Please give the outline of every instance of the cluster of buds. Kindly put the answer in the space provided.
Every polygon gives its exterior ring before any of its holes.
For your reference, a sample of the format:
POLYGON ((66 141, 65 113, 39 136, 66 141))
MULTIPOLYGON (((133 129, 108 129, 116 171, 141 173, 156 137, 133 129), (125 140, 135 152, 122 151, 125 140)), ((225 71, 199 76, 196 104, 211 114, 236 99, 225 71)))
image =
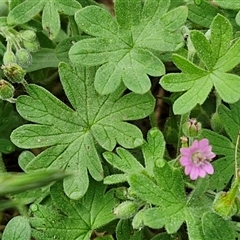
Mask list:
POLYGON ((19 65, 24 68, 26 68, 30 66, 32 62, 32 57, 31 52, 36 52, 39 48, 39 43, 37 40, 36 33, 32 30, 25 30, 18 32, 11 28, 6 28, 1 28, 0 33, 2 35, 6 38, 7 44, 7 49, 5 53, 4 52, 3 61, 4 65, 12 64, 15 63, 19 65))

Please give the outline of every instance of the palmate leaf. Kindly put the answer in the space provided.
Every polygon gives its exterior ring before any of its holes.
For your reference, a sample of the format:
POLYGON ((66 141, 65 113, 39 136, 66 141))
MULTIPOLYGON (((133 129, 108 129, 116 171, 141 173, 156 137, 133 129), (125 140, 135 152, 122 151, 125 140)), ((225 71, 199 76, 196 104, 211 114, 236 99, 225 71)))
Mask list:
POLYGON ((196 51, 202 63, 206 67, 200 68, 188 60, 177 54, 173 55, 173 62, 183 72, 178 74, 174 73, 167 74, 161 79, 160 83, 164 89, 173 92, 178 92, 187 91, 182 95, 174 102, 173 109, 175 114, 183 114, 193 109, 198 104, 202 104, 206 99, 211 90, 214 86, 220 97, 225 101, 229 103, 234 103, 240 99, 240 77, 234 74, 226 73, 240 63, 240 38, 231 45, 232 37, 232 27, 229 21, 224 17, 218 14, 214 19, 211 25, 211 35, 210 42, 200 31, 194 30, 190 32, 190 37, 196 51))
POLYGON ((178 30, 185 22, 187 15, 187 11, 186 7, 179 7, 171 11, 167 12, 170 4, 170 0, 146 0, 143 5, 142 0, 116 0, 115 5, 116 21, 105 9, 95 6, 89 6, 82 9, 76 13, 75 19, 79 27, 88 34, 95 37, 90 39, 82 40, 73 45, 69 52, 71 61, 75 63, 80 63, 89 66, 102 65, 97 71, 94 84, 97 91, 102 94, 107 94, 113 92, 123 80, 124 85, 134 92, 142 94, 147 92, 150 88, 151 84, 147 75, 160 76, 166 72, 162 62, 154 53, 154 51, 163 52, 176 50, 183 45, 183 38, 178 30))
POLYGON ((59 12, 63 13, 67 15, 74 15, 76 11, 80 9, 81 7, 80 3, 75 0, 53 0, 49 1, 45 0, 26 0, 21 3, 12 9, 9 13, 7 20, 9 25, 15 25, 22 24, 29 21, 37 14, 42 11, 42 25, 44 29, 48 32, 50 38, 53 39, 57 36, 61 28, 59 12))
POLYGON ((143 144, 143 139, 141 131, 135 126, 124 121, 138 119, 146 117, 153 111, 154 105, 154 99, 150 93, 145 94, 140 96, 133 93, 128 94, 121 97, 125 87, 121 87, 111 95, 105 96, 101 96, 93 89, 93 81, 95 73, 95 68, 73 67, 65 63, 61 63, 59 69, 61 81, 66 94, 74 110, 69 107, 43 88, 33 84, 27 85, 27 91, 30 96, 20 96, 17 101, 17 109, 21 116, 26 119, 37 124, 26 124, 13 131, 11 139, 16 145, 22 148, 28 148, 49 147, 31 161, 26 167, 27 171, 39 169, 66 169, 77 172, 76 174, 64 180, 64 189, 66 193, 70 198, 77 199, 84 195, 88 187, 88 172, 98 181, 103 179, 103 170, 97 149, 99 145, 108 151, 112 151, 117 143, 126 148, 133 148, 143 144))
POLYGON ((49 240, 53 239, 64 240, 89 240, 93 231, 112 221, 115 217, 112 210, 114 207, 114 200, 113 191, 109 191, 105 194, 105 186, 100 182, 90 181, 90 186, 85 196, 79 200, 71 200, 65 195, 61 183, 57 183, 51 187, 50 196, 51 194, 52 203, 51 207, 43 205, 38 205, 34 204, 31 208, 33 215, 33 217, 29 219, 32 226, 32 234, 35 239, 42 240, 49 240))

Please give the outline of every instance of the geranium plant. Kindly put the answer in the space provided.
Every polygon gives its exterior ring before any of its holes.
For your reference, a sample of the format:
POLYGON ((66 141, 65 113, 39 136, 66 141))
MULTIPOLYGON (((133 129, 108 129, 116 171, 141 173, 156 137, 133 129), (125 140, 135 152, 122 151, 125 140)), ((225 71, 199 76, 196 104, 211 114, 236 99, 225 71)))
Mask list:
POLYGON ((175 240, 234 240, 240 238, 240 198, 239 194, 240 178, 239 162, 240 116, 240 40, 239 36, 240 22, 240 1, 202 0, 50 0, 2 0, 0 4, 0 209, 0 238, 4 240, 86 240, 90 239, 103 240, 175 240))

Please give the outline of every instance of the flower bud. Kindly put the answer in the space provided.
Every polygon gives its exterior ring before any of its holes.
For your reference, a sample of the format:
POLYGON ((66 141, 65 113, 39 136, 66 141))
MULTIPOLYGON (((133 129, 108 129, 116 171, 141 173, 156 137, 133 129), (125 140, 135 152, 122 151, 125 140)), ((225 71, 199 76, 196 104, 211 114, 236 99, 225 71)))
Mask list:
POLYGON ((26 68, 31 65, 32 61, 32 57, 30 53, 25 49, 22 48, 22 49, 16 51, 16 53, 17 63, 24 68, 26 68))
POLYGON ((23 30, 25 31, 21 31, 20 34, 21 38, 24 40, 29 41, 31 42, 36 40, 36 32, 32 30, 23 30))
POLYGON ((139 207, 138 204, 132 201, 126 201, 124 202, 123 202, 115 208, 114 209, 114 213, 118 218, 125 219, 130 218, 134 216, 138 210, 139 207))
POLYGON ((15 63, 11 63, 7 65, 4 65, 0 68, 2 69, 4 74, 7 78, 7 79, 13 83, 21 83, 25 80, 24 79, 26 72, 22 67, 15 63))
POLYGON ((188 147, 188 138, 184 136, 180 137, 182 147, 188 147))
POLYGON ((11 99, 12 98, 14 94, 14 90, 15 90, 13 86, 8 82, 2 79, 0 81, 0 99, 5 100, 11 99))
POLYGON ((115 195, 118 199, 122 200, 126 200, 127 198, 127 188, 122 186, 123 187, 119 187, 115 189, 115 195))
POLYGON ((38 41, 37 40, 31 41, 25 41, 24 39, 23 44, 26 50, 28 50, 30 52, 34 52, 38 51, 40 46, 38 41))
POLYGON ((200 135, 201 131, 201 123, 199 122, 194 118, 191 118, 193 119, 189 119, 184 125, 183 123, 182 129, 183 133, 188 137, 198 137, 200 135))
POLYGON ((6 51, 4 54, 3 59, 3 63, 6 65, 10 63, 16 63, 17 59, 16 61, 16 57, 15 54, 11 51, 6 51))
POLYGON ((218 113, 216 112, 211 116, 210 125, 211 123, 211 127, 215 132, 220 133, 223 131, 223 126, 222 126, 220 118, 218 113))

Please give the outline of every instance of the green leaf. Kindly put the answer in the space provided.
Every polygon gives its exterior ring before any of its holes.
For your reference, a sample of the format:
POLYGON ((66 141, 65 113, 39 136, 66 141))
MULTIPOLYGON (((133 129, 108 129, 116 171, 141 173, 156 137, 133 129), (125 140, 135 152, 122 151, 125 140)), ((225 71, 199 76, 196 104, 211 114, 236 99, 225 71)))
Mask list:
POLYGON ((47 68, 57 68, 59 64, 59 61, 57 57, 54 49, 46 48, 42 48, 41 50, 37 52, 31 53, 32 57, 32 64, 27 68, 27 72, 31 72, 42 69, 47 68))
MULTIPOLYGON (((213 51, 211 46, 209 42, 206 38, 204 34, 199 31, 195 30, 192 30, 190 33, 190 37, 196 51, 200 58, 208 69, 211 70, 215 64, 217 59, 215 59, 213 55, 213 51)), ((212 31, 216 30, 212 28, 211 28, 212 31)), ((217 21, 217 20, 218 19, 214 20, 217 21)))
POLYGON ((97 91, 101 94, 109 94, 116 90, 122 81, 128 89, 136 93, 144 94, 150 89, 151 85, 147 74, 154 76, 160 76, 165 74, 165 69, 163 64, 156 55, 156 51, 173 51, 179 48, 183 45, 183 38, 177 31, 185 22, 187 15, 187 9, 184 7, 179 7, 168 12, 167 11, 170 1, 156 0, 152 0, 146 1, 143 5, 141 0, 128 1, 124 2, 117 0, 115 4, 116 21, 106 10, 96 6, 89 6, 82 9, 76 13, 75 19, 79 27, 88 34, 97 38, 82 40, 73 45, 69 53, 70 59, 74 64, 79 62, 87 66, 91 66, 103 64, 97 71, 94 84, 97 91))
POLYGON ((91 234, 95 229, 99 228, 113 220, 115 218, 112 212, 114 205, 113 191, 109 191, 105 194, 106 188, 101 182, 90 181, 89 187, 84 197, 77 201, 69 199, 64 193, 61 183, 55 184, 51 188, 52 207, 48 206, 38 205, 35 204, 30 207, 34 215, 30 220, 33 230, 33 237, 40 240, 53 239, 55 238, 60 240, 73 239, 85 240, 90 239, 91 234))
POLYGON ((230 9, 235 9, 239 10, 240 8, 240 1, 238 0, 227 0, 229 1, 221 0, 214 0, 214 2, 218 5, 223 8, 230 9))
POLYGON ((224 17, 218 14, 213 20, 210 27, 211 33, 211 37, 209 41, 203 33, 197 30, 192 30, 190 34, 191 41, 200 60, 199 66, 177 54, 173 54, 173 62, 183 73, 170 73, 162 77, 160 83, 164 89, 173 92, 179 92, 186 91, 173 103, 173 110, 175 114, 183 114, 189 112, 198 104, 203 104, 213 87, 214 86, 217 92, 223 100, 228 103, 232 103, 237 102, 240 98, 240 77, 234 74, 226 73, 239 64, 240 60, 239 54, 240 50, 240 40, 235 41, 232 45, 232 27, 229 21, 224 17))
POLYGON ((188 18, 193 22, 206 28, 209 28, 212 22, 212 21, 217 14, 218 13, 218 9, 216 8, 211 4, 206 1, 201 1, 201 3, 200 5, 192 4, 188 4, 188 18))
POLYGON ((9 25, 17 25, 25 23, 31 20, 37 14, 42 11, 42 25, 45 30, 49 33, 49 37, 52 39, 56 38, 61 28, 60 23, 60 19, 59 12, 63 13, 67 15, 74 15, 76 11, 80 9, 81 7, 80 3, 76 0, 54 0, 50 1, 42 0, 26 0, 15 7, 10 11, 7 20, 9 25))
POLYGON ((150 175, 153 175, 153 171, 155 162, 159 160, 162 160, 164 155, 165 149, 165 141, 162 133, 156 128, 153 128, 148 132, 147 137, 147 142, 142 146, 142 150, 145 161, 145 167, 147 171, 150 175))
POLYGON ((230 180, 234 172, 235 145, 236 143, 238 133, 240 121, 240 117, 238 112, 239 110, 238 104, 233 104, 229 106, 231 106, 231 110, 221 105, 218 109, 221 122, 227 133, 230 136, 231 140, 223 136, 209 130, 204 129, 201 134, 201 137, 208 138, 213 148, 213 152, 221 156, 226 156, 213 162, 213 166, 216 172, 210 177, 210 188, 214 190, 223 190, 224 188, 230 180))
POLYGON ((9 221, 5 228, 2 236, 2 240, 30 240, 31 238, 31 228, 27 219, 21 216, 16 216, 9 221))
MULTIPOLYGON (((165 149, 165 143, 164 138, 161 132, 156 128, 149 129, 147 141, 142 147, 143 157, 144 155, 145 169, 139 162, 131 153, 126 150, 122 148, 116 148, 116 154, 112 152, 105 152, 103 155, 106 161, 115 167, 125 173, 123 174, 116 174, 108 176, 104 179, 104 184, 112 184, 121 182, 128 181, 128 177, 132 174, 142 172, 146 172, 153 177, 153 171, 154 165, 157 160, 162 160, 165 149)), ((128 101, 131 102, 131 100, 128 101)))
POLYGON ((212 23, 211 27, 212 31, 211 36, 211 43, 213 52, 217 59, 220 58, 226 54, 231 45, 230 44, 231 41, 233 36, 233 32, 231 24, 228 19, 220 15, 217 15, 215 19, 212 23))
POLYGON ((221 218, 216 214, 211 212, 208 212, 204 214, 202 220, 202 225, 203 229, 204 239, 208 240, 213 239, 220 240, 224 239, 225 240, 233 240, 235 239, 235 235, 233 230, 229 223, 225 220, 221 218))
POLYGON ((116 229, 117 240, 127 240, 125 239, 132 240, 144 240, 143 231, 134 231, 130 221, 129 219, 121 219, 118 223, 116 229))
POLYGON ((183 180, 182 179, 179 170, 173 168, 164 160, 160 160, 162 161, 157 162, 157 166, 154 167, 154 175, 157 182, 156 183, 144 174, 132 174, 129 179, 130 187, 135 193, 138 197, 147 202, 159 206, 158 208, 149 209, 144 212, 143 219, 144 224, 152 228, 160 228, 165 225, 166 229, 169 233, 173 233, 177 231, 183 222, 185 218, 185 209, 186 199, 183 180))
POLYGON ((124 121, 139 119, 147 116, 153 111, 154 105, 154 98, 148 93, 141 96, 131 93, 121 97, 125 88, 121 87, 115 92, 108 96, 99 96, 93 88, 93 80, 95 73, 95 68, 90 68, 78 67, 74 68, 65 63, 61 63, 59 67, 60 76, 63 87, 73 109, 63 103, 46 90, 41 87, 31 84, 27 86, 27 91, 30 96, 20 96, 17 101, 17 108, 20 114, 26 119, 39 124, 26 124, 15 130, 12 134, 11 139, 18 146, 22 148, 27 148, 50 147, 34 158, 27 166, 27 171, 38 169, 68 169, 76 172, 76 174, 64 180, 64 189, 68 196, 75 199, 82 197, 85 193, 88 187, 88 170, 94 179, 99 181, 103 179, 103 171, 99 155, 97 150, 98 144, 105 149, 109 151, 113 150, 117 143, 126 148, 133 148, 139 146, 143 143, 143 139, 141 131, 135 126, 124 121))

